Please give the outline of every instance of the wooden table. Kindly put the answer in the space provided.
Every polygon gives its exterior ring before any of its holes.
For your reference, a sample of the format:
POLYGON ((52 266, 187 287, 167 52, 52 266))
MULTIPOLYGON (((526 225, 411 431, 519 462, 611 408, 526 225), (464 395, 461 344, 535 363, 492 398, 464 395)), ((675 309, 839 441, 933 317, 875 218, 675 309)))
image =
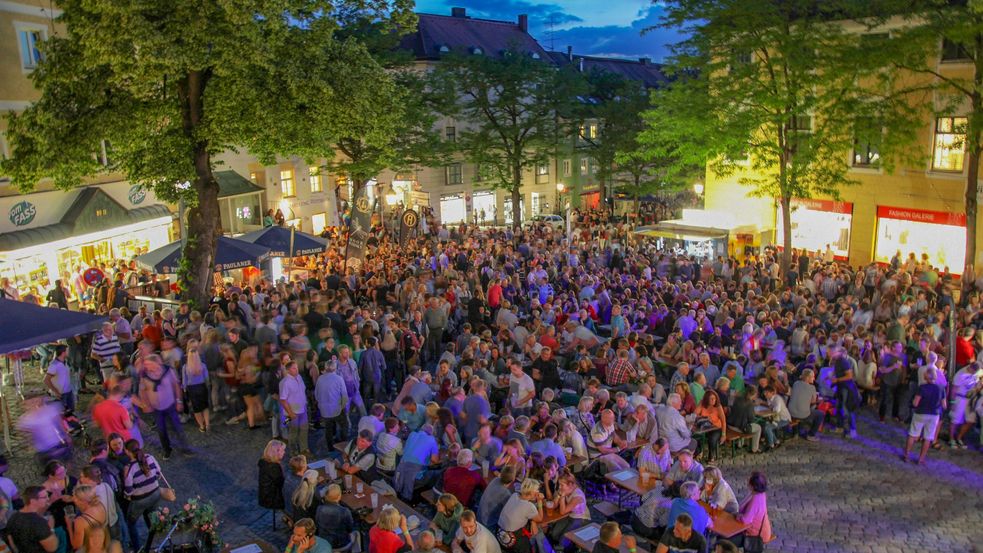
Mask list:
POLYGON ((408 518, 415 514, 420 522, 420 528, 425 529, 429 526, 430 520, 395 496, 384 496, 379 493, 377 507, 373 508, 371 504, 371 494, 376 492, 366 483, 356 476, 352 475, 352 490, 343 490, 341 502, 353 511, 365 508, 372 510, 369 514, 365 516, 365 521, 374 525, 383 506, 390 503, 401 513, 408 518), (356 492, 357 487, 360 482, 363 486, 363 492, 360 497, 356 492))
POLYGON ((654 476, 650 476, 645 482, 642 482, 640 475, 635 469, 625 469, 618 471, 610 472, 605 474, 605 478, 619 487, 623 489, 641 496, 654 489, 660 485, 660 480, 654 476))
POLYGON ((556 500, 553 508, 549 508, 544 504, 544 518, 541 524, 544 525, 548 525, 567 517, 570 514, 562 514, 559 509, 559 502, 556 500))
POLYGON ((234 545, 230 544, 226 544, 222 549, 222 553, 232 553, 242 548, 250 548, 245 551, 255 551, 258 546, 260 553, 281 553, 281 549, 276 548, 264 540, 256 538, 258 539, 243 543, 238 543, 234 545))
POLYGON ((740 521, 732 514, 722 510, 714 509, 706 502, 700 501, 700 504, 708 514, 713 522, 712 531, 717 534, 725 538, 730 538, 747 530, 750 526, 740 521))
MULTIPOLYGON (((581 550, 591 552, 599 539, 600 525, 594 522, 592 522, 575 530, 569 531, 564 534, 564 538, 575 544, 581 550), (583 536, 590 536, 586 538, 583 536)), ((643 546, 643 540, 639 540, 637 547, 637 551, 642 551, 646 552, 649 550, 643 546)), ((623 541, 619 549, 620 553, 629 553, 627 546, 623 541)))

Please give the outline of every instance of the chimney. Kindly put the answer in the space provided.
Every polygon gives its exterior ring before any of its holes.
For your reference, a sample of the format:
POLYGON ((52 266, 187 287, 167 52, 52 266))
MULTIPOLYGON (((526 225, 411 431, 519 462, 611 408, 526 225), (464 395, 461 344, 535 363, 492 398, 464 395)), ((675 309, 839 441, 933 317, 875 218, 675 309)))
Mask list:
POLYGON ((578 67, 579 72, 583 72, 584 70, 584 58, 580 57, 582 58, 579 58, 578 67))
POLYGON ((452 7, 452 17, 462 18, 466 18, 466 8, 462 7, 452 7))
POLYGON ((524 32, 528 32, 528 14, 520 14, 518 17, 518 26, 520 31, 524 32))
POLYGON ((639 58, 639 63, 642 65, 649 65, 651 61, 651 58, 647 57, 643 57, 639 58))
POLYGON ((573 50, 572 46, 568 45, 567 48, 567 57, 569 61, 573 61, 573 50))

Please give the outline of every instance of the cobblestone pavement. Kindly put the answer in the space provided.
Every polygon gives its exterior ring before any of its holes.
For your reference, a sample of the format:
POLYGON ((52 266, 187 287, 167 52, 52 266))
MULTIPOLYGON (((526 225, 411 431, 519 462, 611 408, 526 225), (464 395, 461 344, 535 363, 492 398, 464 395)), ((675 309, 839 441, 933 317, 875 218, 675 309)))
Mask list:
MULTIPOLYGON (((733 460, 726 458, 719 464, 739 498, 745 496, 747 478, 753 470, 763 470, 769 478, 769 510, 777 540, 768 545, 768 551, 796 553, 800 552, 917 553, 929 552, 952 553, 975 552, 983 543, 983 455, 978 449, 931 451, 926 467, 902 463, 899 456, 905 433, 900 424, 880 424, 867 411, 859 418, 859 440, 846 440, 842 435, 824 434, 816 444, 799 439, 784 443, 777 451, 760 455, 741 453, 733 460)), ((256 506, 256 463, 270 434, 268 429, 249 431, 242 425, 230 428, 218 420, 209 434, 200 434, 192 423, 184 427, 196 453, 192 458, 177 454, 161 465, 180 500, 198 495, 217 504, 224 527, 222 534, 227 543, 239 544, 260 537, 279 547, 285 544, 287 534, 279 522, 274 532, 271 513, 256 506)), ((21 486, 39 481, 38 471, 21 437, 14 437, 10 476, 21 486)), ((319 432, 311 433, 312 450, 320 456, 328 452, 319 432)), ((155 436, 148 438, 148 452, 159 453, 155 436)), ((20 407, 11 405, 15 418, 20 407)))

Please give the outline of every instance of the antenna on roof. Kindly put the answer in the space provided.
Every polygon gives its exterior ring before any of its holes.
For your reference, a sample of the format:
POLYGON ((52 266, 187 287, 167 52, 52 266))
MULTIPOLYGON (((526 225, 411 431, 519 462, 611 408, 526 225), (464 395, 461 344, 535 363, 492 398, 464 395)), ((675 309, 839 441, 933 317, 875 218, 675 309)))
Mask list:
POLYGON ((548 35, 550 46, 550 51, 555 51, 554 43, 555 33, 554 35, 555 14, 551 13, 549 19, 549 26, 548 35))

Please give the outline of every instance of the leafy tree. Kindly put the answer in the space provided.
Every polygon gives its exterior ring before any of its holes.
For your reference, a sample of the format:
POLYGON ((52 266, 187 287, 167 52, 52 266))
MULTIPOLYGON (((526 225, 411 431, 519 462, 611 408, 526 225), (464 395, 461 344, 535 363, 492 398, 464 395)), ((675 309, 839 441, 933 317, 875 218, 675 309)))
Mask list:
POLYGON ((569 136, 573 126, 577 97, 586 91, 582 81, 573 69, 558 69, 542 60, 538 60, 515 48, 509 48, 499 56, 483 55, 452 55, 432 72, 433 89, 456 101, 446 102, 442 110, 445 115, 453 117, 464 123, 464 129, 458 132, 457 147, 465 159, 479 165, 483 174, 491 177, 494 185, 511 193, 514 227, 521 227, 520 189, 524 171, 547 162, 556 151, 561 137, 569 136))
MULTIPOLYGON (((67 188, 81 184, 84 178, 106 170, 91 157, 103 138, 111 143, 117 164, 108 169, 152 190, 165 201, 183 198, 190 204, 185 264, 178 280, 186 297, 202 305, 209 299, 217 238, 221 233, 214 155, 239 146, 262 153, 297 154, 310 139, 308 129, 311 121, 334 123, 317 126, 319 132, 341 137, 387 107, 393 83, 357 40, 339 36, 339 19, 351 17, 374 18, 386 28, 407 27, 413 23, 412 1, 396 0, 367 3, 356 0, 159 0, 151 3, 128 0, 57 0, 66 34, 53 36, 44 46, 44 60, 32 75, 41 99, 21 114, 10 117, 8 131, 14 156, 1 167, 25 191, 42 178, 51 178, 58 187, 67 188)), ((368 141, 382 140, 381 131, 364 131, 368 141)))
POLYGON ((918 121, 917 110, 897 95, 887 73, 878 71, 879 61, 870 56, 864 39, 831 21, 849 16, 851 6, 844 2, 821 2, 817 0, 674 0, 668 3, 660 27, 683 29, 688 38, 673 46, 667 70, 674 83, 656 92, 652 133, 664 135, 666 144, 675 144, 673 156, 681 164, 707 162, 708 169, 720 175, 737 174, 739 182, 749 187, 752 195, 778 199, 784 225, 782 271, 787 271, 791 257, 791 199, 821 195, 837 197, 840 187, 855 184, 848 171, 847 154, 853 148, 857 121, 872 121, 883 132, 881 165, 889 171, 902 150, 900 137, 912 137, 918 121))
POLYGON ((978 201, 981 155, 983 151, 983 2, 972 0, 957 2, 945 0, 921 0, 914 2, 889 2, 886 11, 890 13, 904 13, 905 25, 891 30, 891 41, 885 41, 880 58, 890 67, 899 71, 900 75, 913 74, 921 78, 909 86, 908 91, 917 96, 911 102, 934 107, 939 116, 965 116, 966 120, 964 131, 965 166, 964 205, 966 220, 966 242, 962 284, 963 291, 968 293, 973 284, 977 247, 978 201), (956 64, 939 64, 943 53, 956 64), (925 91, 931 93, 931 100, 925 101, 921 97, 925 91))

